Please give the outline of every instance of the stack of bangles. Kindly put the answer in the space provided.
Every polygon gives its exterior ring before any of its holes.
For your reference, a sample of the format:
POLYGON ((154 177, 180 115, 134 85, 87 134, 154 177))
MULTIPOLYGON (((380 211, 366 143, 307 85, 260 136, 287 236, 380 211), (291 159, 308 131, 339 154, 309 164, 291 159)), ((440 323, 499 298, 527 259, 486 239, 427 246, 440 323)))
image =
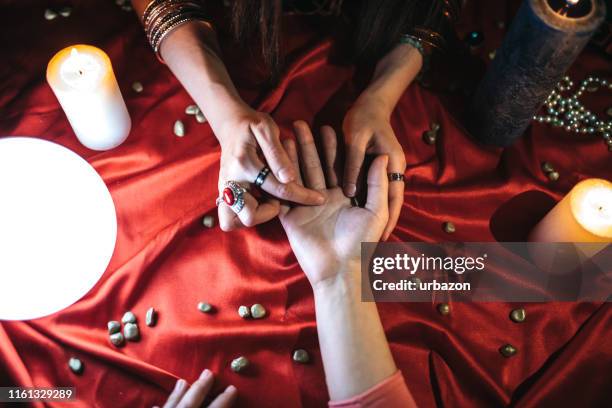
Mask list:
POLYGON ((162 63, 164 62, 160 54, 160 47, 163 40, 174 30, 185 23, 193 21, 202 21, 210 24, 204 12, 203 8, 197 1, 181 0, 152 0, 146 7, 142 17, 142 20, 147 38, 150 44, 158 58, 162 63))

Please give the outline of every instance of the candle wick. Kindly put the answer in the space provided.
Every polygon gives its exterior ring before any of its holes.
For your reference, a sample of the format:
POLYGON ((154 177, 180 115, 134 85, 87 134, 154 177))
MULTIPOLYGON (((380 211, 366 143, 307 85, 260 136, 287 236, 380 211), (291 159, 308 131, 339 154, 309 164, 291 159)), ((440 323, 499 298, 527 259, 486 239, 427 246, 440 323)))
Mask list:
POLYGON ((79 75, 83 75, 83 74, 82 70, 78 70, 79 75))

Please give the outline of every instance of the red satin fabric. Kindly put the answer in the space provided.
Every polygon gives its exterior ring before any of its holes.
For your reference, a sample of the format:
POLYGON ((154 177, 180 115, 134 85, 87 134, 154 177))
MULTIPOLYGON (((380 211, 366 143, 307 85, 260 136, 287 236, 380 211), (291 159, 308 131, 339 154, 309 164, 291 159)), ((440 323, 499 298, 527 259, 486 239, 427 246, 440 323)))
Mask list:
MULTIPOLYGON (((0 386, 76 386, 79 400, 72 407, 132 407, 162 404, 179 376, 192 382, 206 366, 218 375, 215 393, 231 383, 238 387, 240 407, 323 407, 328 400, 316 334, 312 294, 278 222, 230 233, 202 227, 201 216, 214 213, 220 148, 208 125, 199 125, 183 111, 191 100, 171 73, 154 59, 135 16, 124 12, 109 1, 74 1, 74 15, 49 22, 42 18, 46 3, 3 0, 0 30, 0 134, 37 136, 65 145, 87 159, 105 179, 116 204, 119 226, 117 247, 110 266, 96 287, 76 304, 52 316, 28 322, 0 322, 0 386), (74 42, 98 45, 109 54, 133 120, 133 131, 124 145, 107 152, 91 152, 79 144, 43 76, 47 62, 56 51, 74 42), (142 340, 117 350, 108 343, 105 323, 132 309, 143 322, 147 307, 159 309, 159 324, 153 329, 141 324, 142 340), (238 305, 265 304, 270 316, 258 321, 243 321, 237 314, 238 305), (248 375, 238 375, 229 370, 229 362, 240 354, 249 357, 254 367, 248 375), (307 348, 314 359, 311 365, 295 365, 290 358, 294 348, 307 348), (77 356, 86 364, 83 376, 74 376, 66 366, 70 356, 77 356), (171 124, 180 117, 187 124, 187 136, 175 138, 171 124), (195 309, 201 299, 216 305, 217 313, 206 316, 195 309), (142 81, 145 91, 138 95, 131 90, 132 81, 142 81)), ((438 315, 435 304, 379 304, 379 309, 395 359, 418 406, 602 406, 610 403, 612 348, 612 313, 609 304, 546 303, 525 305, 528 320, 518 325, 507 318, 514 304, 453 304, 450 316, 438 315), (507 360, 497 351, 505 342, 515 345, 519 354, 507 360)), ((489 223, 503 205, 523 192, 534 190, 558 200, 578 181, 587 177, 611 178, 610 155, 599 137, 570 135, 541 124, 534 125, 516 145, 503 151, 474 145, 454 115, 463 98, 451 97, 447 106, 439 100, 443 96, 413 84, 405 93, 392 117, 392 125, 406 153, 408 165, 405 204, 392 240, 415 241, 494 241, 489 223), (439 140, 435 146, 424 145, 420 136, 432 120, 442 124, 439 140), (551 161, 562 176, 558 182, 549 182, 538 167, 543 160, 551 161), (454 221, 458 231, 450 236, 441 229, 443 221, 454 221)), ((254 85, 260 78, 247 57, 228 54, 228 65, 245 99, 272 115, 287 138, 292 120, 337 124, 358 91, 352 68, 328 63, 329 39, 302 33, 300 25, 292 25, 287 70, 276 90, 262 95, 254 85)), ((504 9, 495 2, 469 2, 460 29, 483 29, 487 43, 479 52, 483 58, 499 44, 503 31, 496 26, 495 17, 504 9)), ((570 72, 574 78, 610 72, 610 63, 587 49, 570 72)), ((535 200, 523 207, 505 208, 506 236, 526 227, 523 211, 545 212, 549 207, 535 200)), ((585 96, 599 115, 612 103, 609 93, 585 96)))

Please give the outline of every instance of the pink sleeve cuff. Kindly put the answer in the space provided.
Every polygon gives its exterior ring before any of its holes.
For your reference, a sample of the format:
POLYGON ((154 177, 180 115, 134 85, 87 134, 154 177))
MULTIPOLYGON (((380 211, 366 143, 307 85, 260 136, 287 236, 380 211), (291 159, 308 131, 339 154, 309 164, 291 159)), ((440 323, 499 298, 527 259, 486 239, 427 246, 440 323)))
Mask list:
POLYGON ((417 407, 405 383, 402 373, 398 370, 395 374, 379 383, 361 394, 349 399, 341 401, 329 401, 329 408, 406 408, 417 407))

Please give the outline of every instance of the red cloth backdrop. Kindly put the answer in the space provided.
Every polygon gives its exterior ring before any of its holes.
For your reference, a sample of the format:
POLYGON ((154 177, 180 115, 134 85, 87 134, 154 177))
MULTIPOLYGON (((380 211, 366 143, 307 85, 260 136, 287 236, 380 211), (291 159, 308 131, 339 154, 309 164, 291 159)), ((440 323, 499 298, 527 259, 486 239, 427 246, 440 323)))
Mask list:
MULTIPOLYGON (((67 2, 2 1, 0 33, 0 134, 34 136, 58 142, 86 158, 106 181, 116 204, 119 228, 117 246, 110 266, 98 284, 81 300, 61 313, 29 322, 0 322, 0 386, 75 386, 79 397, 75 407, 137 407, 162 403, 179 376, 192 382, 205 366, 217 373, 216 393, 230 383, 239 387, 239 407, 324 407, 328 398, 317 340, 312 294, 278 222, 230 233, 202 227, 202 215, 214 213, 220 148, 208 125, 201 125, 183 113, 191 99, 168 70, 154 59, 134 14, 122 11, 111 1, 73 1, 74 15, 49 22, 42 17, 46 7, 67 2), (126 143, 108 152, 92 152, 79 144, 44 78, 46 63, 57 50, 74 43, 89 43, 103 48, 110 56, 134 123, 126 143), (105 323, 132 309, 143 322, 146 309, 152 306, 159 310, 159 324, 153 329, 141 324, 142 340, 119 349, 109 345, 105 323), (238 305, 264 303, 270 314, 264 320, 244 321, 237 314, 238 305), (246 376, 229 371, 229 362, 238 355, 246 355, 254 365, 246 376), (290 358, 294 348, 307 348, 315 361, 309 365, 295 365, 290 358), (81 358, 87 368, 81 377, 70 372, 66 364, 70 356, 81 358), (177 118, 185 121, 188 133, 182 138, 174 137, 171 127, 177 118), (217 313, 206 316, 195 309, 201 299, 216 305, 217 313), (142 81, 145 90, 139 94, 131 90, 132 81, 142 81)), ((609 403, 612 359, 611 310, 608 304, 545 303, 524 305, 528 318, 520 325, 507 318, 514 304, 453 304, 450 316, 437 314, 435 303, 378 305, 394 356, 419 406, 600 406, 609 403), (517 347, 518 355, 505 359, 497 349, 507 342, 517 347)), ((393 127, 405 151, 408 164, 405 204, 392 241, 494 241, 489 219, 498 217, 502 237, 529 228, 529 214, 546 212, 551 199, 559 200, 576 182, 587 177, 611 178, 610 154, 599 137, 571 135, 538 123, 518 144, 503 151, 478 147, 440 101, 440 95, 413 84, 405 93, 392 118, 393 127), (440 138, 434 147, 424 144, 420 136, 432 120, 441 123, 440 138), (542 160, 551 161, 562 177, 550 183, 539 168, 542 160), (504 206, 511 198, 528 191, 543 199, 504 206), (458 232, 448 236, 440 226, 447 220, 454 222, 458 232)), ((228 64, 245 98, 274 117, 286 138, 290 136, 290 123, 297 118, 320 124, 326 117, 337 123, 356 92, 353 68, 328 64, 329 40, 300 34, 300 25, 290 25, 292 47, 287 70, 277 90, 261 95, 253 85, 255 74, 247 57, 228 57, 228 64)), ((498 46, 504 31, 496 20, 507 21, 508 8, 497 2, 469 2, 460 29, 483 29, 487 42, 478 52, 484 62, 489 51, 498 46)), ((591 73, 610 73, 610 63, 587 50, 571 70, 577 80, 591 73)), ((586 96, 601 115, 612 102, 609 93, 586 96)))

